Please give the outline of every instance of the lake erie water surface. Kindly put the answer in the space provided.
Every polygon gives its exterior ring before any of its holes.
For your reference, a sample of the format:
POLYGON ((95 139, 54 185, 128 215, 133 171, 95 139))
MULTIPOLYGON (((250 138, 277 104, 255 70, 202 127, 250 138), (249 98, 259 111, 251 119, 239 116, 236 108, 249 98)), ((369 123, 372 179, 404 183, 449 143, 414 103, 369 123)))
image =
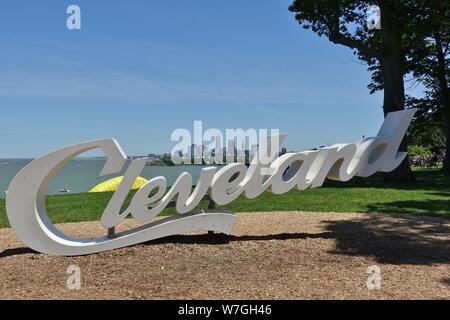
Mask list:
MULTIPOLYGON (((70 193, 79 193, 88 192, 91 188, 100 183, 114 177, 123 175, 130 162, 130 159, 120 173, 100 177, 99 174, 104 165, 106 160, 102 158, 81 158, 69 162, 55 177, 49 187, 48 194, 61 194, 62 189, 70 190, 70 193)), ((141 176, 148 179, 158 176, 164 176, 167 180, 168 185, 171 186, 182 172, 189 172, 192 176, 195 185, 201 173, 202 166, 192 165, 183 165, 181 166, 146 166, 142 172, 141 176)), ((33 160, 31 159, 0 159, 0 198, 5 198, 5 191, 16 174, 25 166, 33 160)))

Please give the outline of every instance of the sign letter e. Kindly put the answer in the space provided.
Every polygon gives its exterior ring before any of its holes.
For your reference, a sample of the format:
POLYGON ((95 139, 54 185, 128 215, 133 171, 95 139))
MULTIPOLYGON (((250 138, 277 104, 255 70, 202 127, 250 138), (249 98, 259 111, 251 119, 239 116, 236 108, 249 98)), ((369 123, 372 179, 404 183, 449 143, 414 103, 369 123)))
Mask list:
POLYGON ((70 15, 68 16, 66 24, 68 29, 71 30, 80 30, 81 28, 81 10, 79 6, 77 5, 69 5, 71 6, 67 7, 66 13, 70 15))

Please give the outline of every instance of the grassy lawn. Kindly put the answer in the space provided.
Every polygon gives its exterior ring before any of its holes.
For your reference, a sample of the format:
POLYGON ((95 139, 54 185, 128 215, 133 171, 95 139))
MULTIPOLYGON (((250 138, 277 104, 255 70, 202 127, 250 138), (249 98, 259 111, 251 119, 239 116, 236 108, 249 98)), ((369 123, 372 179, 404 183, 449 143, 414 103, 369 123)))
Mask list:
MULTIPOLYGON (((445 216, 450 218, 450 179, 435 170, 421 170, 415 172, 418 181, 413 183, 385 183, 381 181, 381 174, 370 178, 356 178, 346 183, 328 181, 322 188, 303 191, 294 190, 281 196, 274 195, 268 192, 256 199, 250 200, 242 197, 224 208, 236 212, 275 211, 301 211, 324 212, 356 212, 369 213, 373 212, 388 213, 410 213, 422 215, 445 216)), ((47 200, 48 212, 54 223, 86 221, 99 220, 102 213, 112 195, 110 192, 101 194, 84 194, 49 196, 47 200)), ((0 198, 0 229, 8 226, 5 210, 5 201, 0 198)), ((174 214, 173 209, 164 211, 164 215, 174 214)))

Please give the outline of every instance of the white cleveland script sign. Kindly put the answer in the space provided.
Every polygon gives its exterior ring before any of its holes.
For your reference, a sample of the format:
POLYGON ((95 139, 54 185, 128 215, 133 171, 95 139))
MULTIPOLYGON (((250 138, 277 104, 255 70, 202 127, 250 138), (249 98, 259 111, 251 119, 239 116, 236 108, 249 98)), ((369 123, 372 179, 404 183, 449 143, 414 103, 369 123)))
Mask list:
MULTIPOLYGON (((147 159, 133 160, 127 169, 125 176, 106 208, 101 219, 102 226, 107 229, 117 226, 129 215, 141 222, 150 222, 166 208, 170 201, 175 200, 178 215, 153 222, 138 228, 117 234, 113 237, 105 237, 81 239, 70 237, 60 232, 51 222, 46 211, 45 199, 50 181, 68 161, 89 150, 100 148, 108 158, 101 175, 117 173, 124 167, 127 158, 118 143, 113 139, 93 141, 70 146, 56 151, 33 161, 18 173, 11 183, 8 191, 6 203, 9 222, 16 235, 32 249, 47 254, 68 256, 92 254, 132 245, 172 235, 194 231, 213 231, 230 234, 236 218, 234 214, 219 209, 200 213, 191 213, 207 194, 219 205, 226 205, 242 195, 253 200, 267 190, 275 194, 283 194, 294 188, 301 190, 322 186, 326 178, 339 181, 347 181, 356 176, 367 177, 377 172, 390 172, 399 166, 408 154, 397 151, 416 110, 405 110, 389 114, 376 137, 364 139, 355 144, 340 144, 317 150, 285 154, 273 160, 271 164, 265 168, 257 161, 253 161, 249 168, 239 163, 233 163, 222 168, 210 167, 203 169, 196 187, 192 190, 192 176, 187 173, 181 174, 173 186, 167 192, 167 183, 165 177, 157 177, 152 179, 137 191, 128 208, 122 211, 122 206, 134 182, 146 165, 147 159)), ((261 145, 260 150, 269 150, 272 143, 277 140, 281 143, 285 136, 270 137, 266 145, 261 145)))

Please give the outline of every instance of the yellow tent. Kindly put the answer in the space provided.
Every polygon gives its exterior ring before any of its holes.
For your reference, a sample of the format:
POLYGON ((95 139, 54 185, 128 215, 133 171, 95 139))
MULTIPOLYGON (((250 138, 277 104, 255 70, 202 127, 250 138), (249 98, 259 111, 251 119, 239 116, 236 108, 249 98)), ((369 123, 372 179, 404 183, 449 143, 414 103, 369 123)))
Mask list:
MULTIPOLYGON (((92 188, 89 192, 90 193, 109 192, 116 191, 124 177, 120 176, 121 177, 116 177, 101 183, 92 188)), ((131 189, 135 190, 141 188, 144 184, 148 182, 149 181, 141 177, 138 177, 135 182, 131 189)))

